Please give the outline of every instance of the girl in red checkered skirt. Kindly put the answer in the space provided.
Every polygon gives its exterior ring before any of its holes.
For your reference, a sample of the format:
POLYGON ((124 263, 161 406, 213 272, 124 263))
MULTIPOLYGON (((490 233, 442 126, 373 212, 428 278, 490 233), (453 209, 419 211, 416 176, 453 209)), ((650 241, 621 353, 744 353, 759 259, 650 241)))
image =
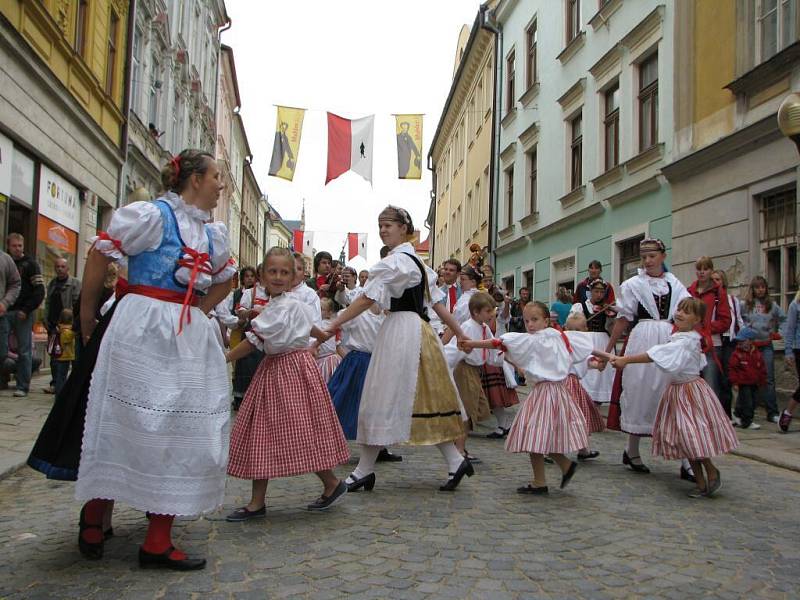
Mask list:
POLYGON ((246 505, 235 510, 227 518, 228 522, 242 521, 265 516, 265 499, 269 479, 314 472, 324 484, 323 494, 308 506, 308 510, 326 510, 343 497, 347 490, 346 484, 334 475, 332 468, 349 460, 349 451, 326 386, 308 347, 309 336, 325 338, 314 324, 318 317, 313 309, 285 292, 290 289, 295 275, 295 261, 289 249, 274 247, 267 253, 262 274, 271 299, 264 309, 252 322, 246 340, 226 355, 228 361, 236 360, 259 348, 267 354, 258 368, 237 415, 231 437, 228 473, 236 477, 253 480, 251 501, 246 505))

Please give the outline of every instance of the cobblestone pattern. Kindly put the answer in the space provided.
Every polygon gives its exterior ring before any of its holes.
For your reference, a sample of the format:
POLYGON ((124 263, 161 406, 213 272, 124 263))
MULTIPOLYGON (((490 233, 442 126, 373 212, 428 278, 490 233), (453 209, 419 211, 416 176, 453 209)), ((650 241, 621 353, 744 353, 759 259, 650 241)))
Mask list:
MULTIPOLYGON (((518 598, 794 598, 800 585, 800 523, 797 500, 800 496, 800 474, 731 456, 719 460, 724 486, 717 498, 693 500, 685 496, 692 485, 677 479, 678 464, 649 460, 652 475, 634 475, 618 463, 625 438, 612 432, 592 437, 602 456, 595 463, 581 465, 569 489, 557 490, 557 467, 549 466, 550 497, 520 496, 514 490, 531 478, 527 456, 505 454, 501 442, 471 438, 468 447, 484 461, 453 495, 436 491, 445 471, 439 452, 431 448, 396 448, 406 459, 400 464, 379 464, 376 491, 351 494, 328 514, 306 513, 305 504, 319 493, 319 482, 313 475, 271 482, 266 520, 232 525, 221 520, 225 512, 248 501, 249 482, 229 480, 225 509, 208 518, 177 522, 174 538, 180 547, 209 557, 207 570, 189 574, 141 571, 134 561, 147 524, 142 514, 120 505, 115 512, 115 537, 106 543, 106 556, 100 562, 83 561, 76 548, 78 504, 73 500, 73 484, 47 481, 27 468, 0 482, 0 598, 181 599, 348 598, 484 598, 494 600, 518 598)), ((641 446, 646 457, 649 443, 641 446)))

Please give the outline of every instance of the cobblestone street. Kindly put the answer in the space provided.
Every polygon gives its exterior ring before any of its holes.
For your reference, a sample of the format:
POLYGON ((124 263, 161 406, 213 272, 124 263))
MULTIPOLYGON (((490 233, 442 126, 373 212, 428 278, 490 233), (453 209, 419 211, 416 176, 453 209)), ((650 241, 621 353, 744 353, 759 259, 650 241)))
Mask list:
POLYGON ((607 598, 626 597, 793 598, 799 585, 800 527, 796 498, 800 497, 800 474, 730 455, 719 461, 725 485, 717 498, 692 500, 686 496, 691 484, 677 479, 678 465, 650 460, 652 475, 635 475, 618 463, 624 437, 612 433, 593 436, 601 458, 580 467, 572 484, 564 492, 557 490, 557 467, 547 467, 552 493, 544 498, 517 495, 514 489, 531 478, 526 456, 505 454, 501 442, 471 438, 468 448, 484 461, 454 495, 436 491, 445 474, 438 451, 426 448, 397 448, 406 458, 401 464, 379 464, 376 491, 351 494, 328 514, 307 513, 304 506, 320 492, 313 475, 270 483, 267 520, 232 525, 221 520, 227 509, 246 503, 250 483, 229 479, 225 508, 217 515, 176 525, 176 540, 183 548, 208 556, 209 564, 204 572, 184 574, 141 571, 136 564, 136 550, 145 533, 145 516, 121 505, 115 513, 115 537, 106 543, 106 556, 100 563, 83 561, 76 548, 78 504, 73 500, 73 484, 48 481, 26 468, 0 482, 0 531, 3 541, 0 571, 0 598, 333 598, 348 595, 353 598, 607 598))

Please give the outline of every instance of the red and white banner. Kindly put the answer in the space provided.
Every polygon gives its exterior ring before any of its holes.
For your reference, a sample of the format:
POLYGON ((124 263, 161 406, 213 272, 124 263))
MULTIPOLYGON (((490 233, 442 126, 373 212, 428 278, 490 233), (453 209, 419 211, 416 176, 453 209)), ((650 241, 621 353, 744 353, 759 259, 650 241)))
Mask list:
POLYGON ((367 233, 348 233, 348 261, 357 256, 362 256, 366 261, 367 255, 366 247, 367 239, 367 233))
POLYGON ((374 115, 358 119, 350 120, 331 113, 327 113, 328 123, 328 156, 327 163, 326 184, 349 170, 354 171, 372 184, 372 170, 374 115))
POLYGON ((308 256, 313 257, 313 243, 314 233, 312 232, 300 230, 294 230, 293 235, 293 247, 295 252, 300 252, 308 256))

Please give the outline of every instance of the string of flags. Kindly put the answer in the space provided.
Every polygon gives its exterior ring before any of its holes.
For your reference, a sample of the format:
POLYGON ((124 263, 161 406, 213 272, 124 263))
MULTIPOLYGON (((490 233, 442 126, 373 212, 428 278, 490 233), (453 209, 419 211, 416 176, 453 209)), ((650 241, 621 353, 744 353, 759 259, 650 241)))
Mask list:
MULTIPOLYGON (((347 119, 327 111, 328 145, 326 184, 348 171, 352 171, 372 184, 373 139, 374 135, 374 114, 358 119, 347 119)), ((305 109, 278 105, 276 127, 269 174, 292 182, 298 162, 305 109)), ((422 167, 423 114, 395 114, 395 122, 398 174, 398 179, 421 179, 422 167)))
MULTIPOLYGON (((347 233, 346 245, 347 251, 347 260, 350 261, 356 256, 360 256, 366 260, 367 256, 367 233, 347 233)), ((314 232, 296 229, 293 233, 292 247, 293 251, 302 253, 313 258, 315 250, 314 245, 314 232)))

